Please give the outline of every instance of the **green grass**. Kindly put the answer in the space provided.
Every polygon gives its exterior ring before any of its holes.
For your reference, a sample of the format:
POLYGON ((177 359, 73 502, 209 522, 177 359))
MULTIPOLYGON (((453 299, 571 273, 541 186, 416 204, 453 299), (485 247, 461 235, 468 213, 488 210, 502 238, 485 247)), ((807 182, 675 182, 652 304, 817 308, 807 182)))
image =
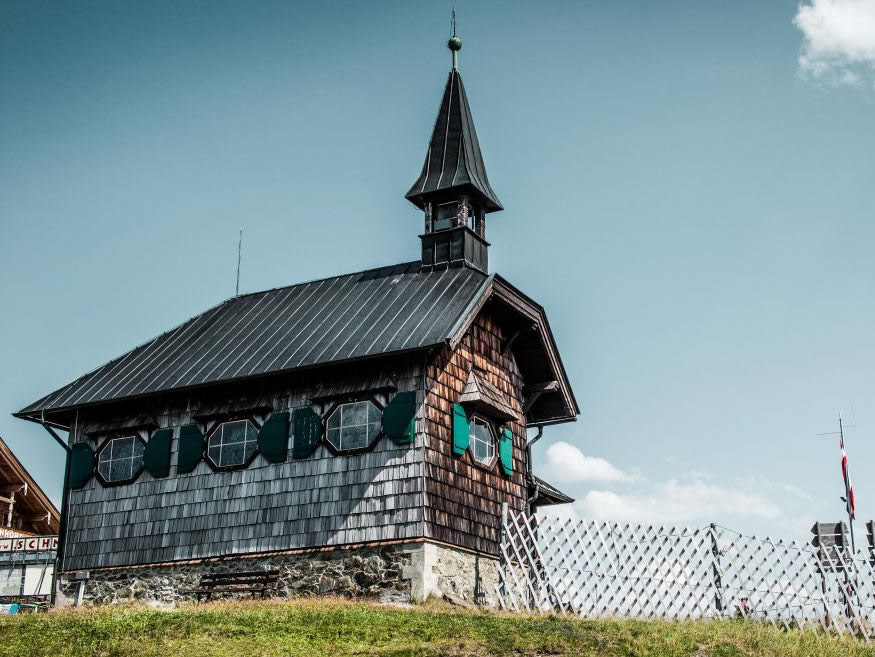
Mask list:
POLYGON ((81 609, 0 618, 0 657, 146 657, 159 656, 231 657, 305 655, 309 657, 356 655, 512 655, 516 657, 550 655, 727 657, 732 656, 829 657, 875 655, 875 650, 848 638, 833 638, 809 632, 787 632, 755 622, 735 621, 674 622, 640 621, 580 621, 561 618, 461 611, 433 602, 407 610, 360 602, 312 599, 283 602, 214 603, 162 611, 142 607, 81 609))

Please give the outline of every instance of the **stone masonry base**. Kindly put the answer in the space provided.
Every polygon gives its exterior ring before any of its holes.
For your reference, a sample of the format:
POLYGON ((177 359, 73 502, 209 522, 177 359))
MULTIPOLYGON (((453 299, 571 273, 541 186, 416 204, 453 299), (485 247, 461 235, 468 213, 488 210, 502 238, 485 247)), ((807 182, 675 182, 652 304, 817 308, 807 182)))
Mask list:
POLYGON ((498 561, 494 558, 428 542, 420 542, 378 547, 365 547, 283 555, 209 559, 201 562, 93 570, 87 573, 63 573, 58 588, 58 603, 94 605, 133 602, 167 605, 196 598, 184 590, 197 588, 203 574, 279 569, 279 582, 271 597, 290 597, 328 595, 369 598, 387 602, 421 601, 431 595, 439 597, 446 593, 480 604, 493 606, 498 578, 498 561))

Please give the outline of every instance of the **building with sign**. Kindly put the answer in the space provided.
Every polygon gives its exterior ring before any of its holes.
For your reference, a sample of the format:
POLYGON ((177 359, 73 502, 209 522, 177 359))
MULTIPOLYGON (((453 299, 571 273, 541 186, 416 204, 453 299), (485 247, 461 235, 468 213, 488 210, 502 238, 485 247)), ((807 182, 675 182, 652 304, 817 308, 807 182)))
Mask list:
POLYGON ((0 604, 34 599, 47 600, 51 592, 58 539, 60 513, 0 437, 0 604))
POLYGON ((0 437, 0 538, 11 538, 58 533, 60 516, 59 512, 4 441, 0 437))
POLYGON ((406 196, 418 212, 409 234, 420 256, 414 261, 233 297, 113 360, 21 410, 16 416, 69 432, 70 452, 59 560, 65 577, 85 581, 84 600, 98 602, 147 597, 177 599, 205 573, 217 570, 279 569, 282 593, 330 593, 420 597, 441 591, 488 602, 496 585, 502 506, 516 510, 572 501, 531 472, 530 445, 548 425, 576 420, 579 410, 543 307, 488 267, 487 220, 503 208, 488 178, 464 86, 455 61, 462 42, 455 35, 449 43, 453 59, 422 169, 406 196))

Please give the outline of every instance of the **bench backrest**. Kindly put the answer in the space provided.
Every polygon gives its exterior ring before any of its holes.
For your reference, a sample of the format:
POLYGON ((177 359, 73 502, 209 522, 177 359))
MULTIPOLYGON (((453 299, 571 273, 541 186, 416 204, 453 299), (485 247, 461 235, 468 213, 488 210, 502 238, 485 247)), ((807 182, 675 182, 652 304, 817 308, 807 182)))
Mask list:
POLYGON ((279 571, 274 570, 272 571, 252 571, 206 574, 201 577, 200 584, 203 587, 216 586, 234 584, 265 584, 277 582, 279 578, 279 571))

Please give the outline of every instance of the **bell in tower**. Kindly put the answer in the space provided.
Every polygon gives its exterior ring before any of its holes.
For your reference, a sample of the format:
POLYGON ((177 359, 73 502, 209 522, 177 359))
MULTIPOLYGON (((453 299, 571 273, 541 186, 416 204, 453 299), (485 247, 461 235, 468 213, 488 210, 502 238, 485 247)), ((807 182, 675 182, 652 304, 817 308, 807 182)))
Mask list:
POLYGON ((462 45, 461 40, 455 36, 455 18, 453 35, 447 44, 452 53, 453 64, 446 86, 421 174, 405 197, 424 211, 424 232, 421 236, 422 244, 422 268, 427 271, 455 266, 467 265, 488 272, 488 243, 486 239, 486 214, 503 209, 489 183, 466 94, 458 68, 458 53, 462 45))

